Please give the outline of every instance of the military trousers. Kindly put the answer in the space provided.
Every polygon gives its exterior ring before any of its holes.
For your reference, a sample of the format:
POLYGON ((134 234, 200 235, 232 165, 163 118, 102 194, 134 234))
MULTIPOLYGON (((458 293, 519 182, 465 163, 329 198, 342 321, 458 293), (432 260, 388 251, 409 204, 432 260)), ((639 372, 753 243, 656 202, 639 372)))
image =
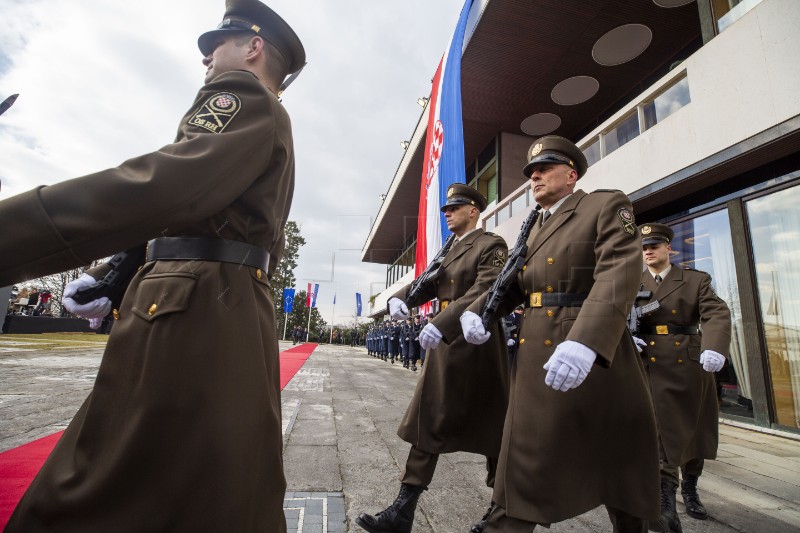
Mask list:
MULTIPOLYGON (((439 454, 426 452, 412 445, 406 465, 405 469, 401 477, 401 482, 412 485, 419 486, 428 487, 432 481, 438 460, 439 454)), ((497 458, 486 457, 486 466, 487 472, 486 483, 488 487, 493 488, 497 469, 497 458)))
MULTIPOLYGON (((483 533, 530 533, 539 525, 550 528, 550 524, 539 524, 507 516, 505 509, 499 505, 495 505, 492 510, 483 533)), ((615 533, 644 533, 648 532, 647 521, 642 519, 628 514, 618 509, 606 506, 607 511, 615 533)))
POLYGON ((693 459, 682 465, 672 465, 667 462, 666 454, 660 438, 659 439, 659 448, 660 456, 659 460, 661 477, 670 479, 677 483, 680 481, 679 476, 679 469, 681 473, 681 477, 685 480, 687 475, 691 475, 699 477, 702 473, 704 465, 704 458, 699 458, 693 459))

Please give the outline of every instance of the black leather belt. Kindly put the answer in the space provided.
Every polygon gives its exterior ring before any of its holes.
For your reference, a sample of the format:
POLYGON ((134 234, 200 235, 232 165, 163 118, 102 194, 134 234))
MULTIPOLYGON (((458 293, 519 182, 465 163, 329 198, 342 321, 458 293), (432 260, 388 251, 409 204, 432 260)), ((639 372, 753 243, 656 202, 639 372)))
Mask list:
POLYGON ((639 333, 649 335, 663 335, 672 334, 695 335, 699 334, 701 330, 696 326, 684 326, 662 325, 657 325, 653 326, 640 326, 639 333))
POLYGON ((545 293, 538 292, 530 294, 526 307, 532 308, 549 307, 580 307, 589 295, 585 293, 545 293))
POLYGON ((147 261, 164 260, 196 260, 222 262, 250 266, 267 272, 270 254, 262 248, 238 241, 222 239, 191 237, 163 237, 149 241, 147 249, 147 261))

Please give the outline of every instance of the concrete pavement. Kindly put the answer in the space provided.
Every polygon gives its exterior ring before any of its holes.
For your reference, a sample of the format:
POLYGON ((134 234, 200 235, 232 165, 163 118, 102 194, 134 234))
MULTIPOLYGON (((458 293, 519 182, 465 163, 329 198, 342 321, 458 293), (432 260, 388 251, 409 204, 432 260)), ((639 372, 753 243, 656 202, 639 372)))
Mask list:
MULTIPOLYGON (((410 447, 395 435, 419 375, 369 356, 363 348, 319 346, 283 392, 284 460, 287 483, 286 515, 290 531, 362 531, 353 522, 360 511, 375 512, 391 504, 399 488, 398 478, 410 447)), ((700 494, 712 517, 703 523, 686 516, 678 503, 684 532, 777 532, 800 531, 800 441, 723 424, 718 460, 708 462, 700 483, 700 494)), ((0 452, 63 428, 90 390, 102 349, 79 347, 45 352, 27 346, 4 344, 10 340, 0 335, 0 452)), ((484 513, 492 493, 484 484, 485 473, 484 458, 473 454, 458 453, 441 456, 431 488, 421 496, 413 532, 454 533, 468 531, 470 524, 484 513)), ((552 526, 552 532, 612 531, 603 508, 552 526)), ((281 343, 281 350, 292 346, 288 343, 281 343)))

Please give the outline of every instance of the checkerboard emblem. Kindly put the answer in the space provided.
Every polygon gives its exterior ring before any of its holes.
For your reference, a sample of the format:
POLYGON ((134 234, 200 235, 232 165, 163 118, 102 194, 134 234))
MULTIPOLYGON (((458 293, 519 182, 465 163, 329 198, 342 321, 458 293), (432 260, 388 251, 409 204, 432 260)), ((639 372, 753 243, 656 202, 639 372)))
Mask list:
POLYGON ((232 93, 226 92, 222 92, 214 95, 208 99, 194 115, 190 118, 188 123, 205 129, 214 133, 221 133, 233 119, 240 109, 241 105, 239 97, 232 93))

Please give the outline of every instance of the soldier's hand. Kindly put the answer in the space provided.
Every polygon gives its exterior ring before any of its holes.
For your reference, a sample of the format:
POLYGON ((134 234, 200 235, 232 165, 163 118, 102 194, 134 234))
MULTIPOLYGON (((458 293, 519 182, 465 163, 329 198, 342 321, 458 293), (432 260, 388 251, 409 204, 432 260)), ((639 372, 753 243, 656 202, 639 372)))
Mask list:
POLYGON ((96 281, 93 277, 84 273, 77 279, 67 284, 65 288, 62 303, 65 309, 71 313, 85 318, 94 319, 102 319, 111 311, 112 303, 107 297, 102 297, 84 304, 78 304, 72 297, 76 294, 78 290, 93 285, 96 281))
POLYGON ((508 347, 513 347, 516 343, 517 342, 513 339, 508 339, 507 344, 508 347))
POLYGON ((573 341, 564 341, 558 345, 553 354, 542 368, 548 371, 545 380, 546 385, 556 390, 565 391, 578 387, 588 375, 597 356, 595 351, 580 343, 573 341))
POLYGON ((419 335, 419 340, 421 348, 426 350, 429 349, 435 349, 438 345, 442 338, 441 332, 432 323, 428 323, 421 331, 419 335))
POLYGON ((633 338, 636 348, 640 354, 647 345, 646 341, 638 337, 634 336, 631 337, 633 338))
POLYGON ((404 319, 409 316, 409 311, 407 305, 403 301, 395 297, 393 297, 388 300, 388 308, 391 318, 395 320, 404 319))
POLYGON ((710 350, 704 350, 700 355, 700 362, 703 366, 703 370, 710 372, 717 372, 722 369, 725 362, 725 357, 717 352, 710 350))
POLYGON ((478 315, 470 311, 466 311, 461 315, 460 320, 463 334, 466 341, 471 344, 479 345, 484 343, 491 337, 491 333, 486 331, 483 325, 482 321, 478 315))

